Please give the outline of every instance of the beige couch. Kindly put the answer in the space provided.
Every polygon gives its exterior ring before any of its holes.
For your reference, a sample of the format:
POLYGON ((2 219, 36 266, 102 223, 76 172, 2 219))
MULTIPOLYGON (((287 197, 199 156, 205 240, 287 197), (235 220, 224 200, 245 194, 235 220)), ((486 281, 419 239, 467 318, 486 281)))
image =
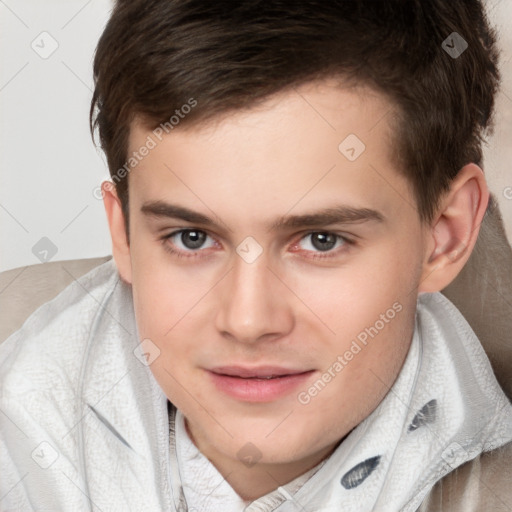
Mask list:
MULTIPOLYGON (((469 261, 457 278, 443 293, 459 308, 478 336, 487 353, 497 378, 508 397, 512 400, 512 250, 506 237, 498 207, 492 198, 480 232, 476 247, 469 261)), ((505 447, 482 455, 458 468, 438 482, 420 509, 421 512, 512 512, 512 442, 505 447)), ((111 256, 100 258, 54 262, 20 268, 0 273, 0 342, 14 332, 35 309, 55 296, 71 282, 98 265, 108 260, 111 256)))

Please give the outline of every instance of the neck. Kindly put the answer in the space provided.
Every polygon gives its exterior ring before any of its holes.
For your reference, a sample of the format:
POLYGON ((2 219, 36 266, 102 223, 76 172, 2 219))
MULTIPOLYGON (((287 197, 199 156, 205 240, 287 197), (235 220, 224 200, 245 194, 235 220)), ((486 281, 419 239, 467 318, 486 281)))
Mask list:
POLYGON ((238 495, 245 501, 253 501, 288 483, 313 468, 332 454, 346 436, 341 440, 310 456, 297 461, 286 463, 257 463, 253 465, 248 465, 238 459, 230 458, 219 452, 213 447, 203 445, 199 437, 193 435, 185 418, 185 425, 188 436, 201 453, 210 461, 238 495))

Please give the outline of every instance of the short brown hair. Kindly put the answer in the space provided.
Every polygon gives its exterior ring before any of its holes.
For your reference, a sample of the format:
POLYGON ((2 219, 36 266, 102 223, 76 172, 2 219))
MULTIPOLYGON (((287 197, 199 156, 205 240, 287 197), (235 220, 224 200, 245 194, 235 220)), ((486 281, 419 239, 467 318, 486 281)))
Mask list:
POLYGON ((116 173, 126 163, 131 122, 140 117, 151 130, 168 121, 175 111, 195 97, 196 106, 180 118, 179 126, 190 126, 229 112, 249 108, 273 94, 314 80, 338 76, 371 87, 387 96, 399 112, 394 130, 394 157, 398 168, 412 183, 420 219, 432 221, 441 196, 461 167, 471 162, 481 165, 483 136, 491 132, 494 100, 500 81, 495 30, 490 27, 481 0, 296 0, 288 2, 276 0, 118 0, 97 46, 94 62, 95 88, 90 109, 90 126, 92 137, 97 125, 101 143, 123 207, 127 233, 129 233, 127 176, 120 180, 116 173))

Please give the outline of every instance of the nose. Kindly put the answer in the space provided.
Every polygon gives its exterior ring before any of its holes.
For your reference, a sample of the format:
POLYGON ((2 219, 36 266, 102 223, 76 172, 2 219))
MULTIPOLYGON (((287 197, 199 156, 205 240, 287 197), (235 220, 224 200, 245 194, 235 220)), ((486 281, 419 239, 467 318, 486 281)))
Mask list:
POLYGON ((275 270, 270 268, 264 252, 256 261, 249 263, 239 256, 235 255, 233 267, 222 283, 216 317, 216 327, 221 334, 242 343, 253 343, 266 339, 274 339, 285 335, 293 329, 294 318, 290 296, 291 292, 287 288, 275 270))

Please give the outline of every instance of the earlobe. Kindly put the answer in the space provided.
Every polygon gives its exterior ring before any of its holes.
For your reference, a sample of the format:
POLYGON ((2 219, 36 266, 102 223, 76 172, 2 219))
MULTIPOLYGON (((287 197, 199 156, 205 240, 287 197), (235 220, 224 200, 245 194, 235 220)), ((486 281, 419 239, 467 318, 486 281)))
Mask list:
POLYGON ((131 271, 131 262, 130 249, 125 228, 124 217, 120 200, 118 196, 114 185, 108 181, 104 181, 101 186, 104 205, 108 221, 112 242, 112 249, 113 257, 121 277, 124 281, 130 284, 132 280, 131 271))
POLYGON ((480 167, 474 164, 468 164, 461 169, 453 181, 448 192, 444 195, 437 215, 428 232, 428 240, 419 292, 433 292, 440 291, 451 283, 462 269, 469 258, 477 239, 481 222, 485 214, 489 198, 489 194, 484 175, 480 167))

